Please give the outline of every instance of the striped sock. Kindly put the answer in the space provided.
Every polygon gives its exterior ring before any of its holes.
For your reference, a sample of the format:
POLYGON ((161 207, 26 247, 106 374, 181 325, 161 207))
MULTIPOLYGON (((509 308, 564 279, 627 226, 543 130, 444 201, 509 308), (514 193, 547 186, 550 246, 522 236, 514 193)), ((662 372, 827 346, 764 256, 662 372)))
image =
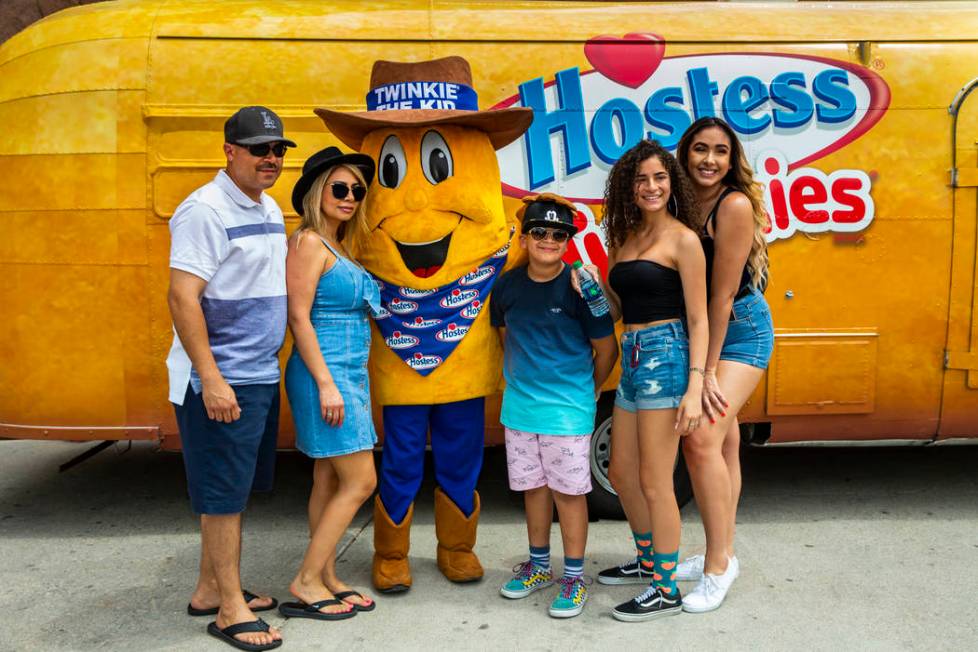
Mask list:
POLYGON ((574 558, 564 556, 564 578, 578 578, 583 575, 584 563, 584 558, 574 558))
POLYGON ((636 559, 640 565, 642 572, 648 573, 652 573, 653 569, 653 544, 651 532, 641 533, 632 531, 633 537, 636 547, 636 559))
POLYGON ((654 560, 653 585, 661 589, 664 594, 669 595, 675 595, 676 591, 676 568, 678 561, 679 552, 677 550, 670 553, 661 553, 655 552, 653 556, 654 560))
POLYGON ((530 560, 533 564, 535 566, 545 570, 549 570, 551 565, 550 560, 550 546, 536 547, 531 545, 529 548, 530 556, 530 560))

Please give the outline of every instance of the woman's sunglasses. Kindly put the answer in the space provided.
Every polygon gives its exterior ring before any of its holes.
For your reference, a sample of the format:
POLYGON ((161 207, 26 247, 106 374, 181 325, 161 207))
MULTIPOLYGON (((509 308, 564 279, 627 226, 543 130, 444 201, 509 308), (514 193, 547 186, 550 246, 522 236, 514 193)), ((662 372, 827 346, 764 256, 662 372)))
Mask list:
POLYGON ((239 145, 246 148, 252 156, 260 158, 266 157, 271 150, 275 157, 283 157, 287 150, 288 146, 284 143, 280 142, 273 143, 264 143, 252 145, 239 145))
POLYGON ((527 233, 536 241, 543 241, 548 235, 556 243, 562 243, 568 240, 570 235, 567 231, 558 229, 549 229, 541 227, 533 227, 527 233))
POLYGON ((330 184, 332 195, 335 199, 340 200, 346 199, 352 190, 353 201, 359 202, 363 200, 367 191, 365 187, 359 184, 354 184, 352 187, 343 182, 336 181, 330 184))

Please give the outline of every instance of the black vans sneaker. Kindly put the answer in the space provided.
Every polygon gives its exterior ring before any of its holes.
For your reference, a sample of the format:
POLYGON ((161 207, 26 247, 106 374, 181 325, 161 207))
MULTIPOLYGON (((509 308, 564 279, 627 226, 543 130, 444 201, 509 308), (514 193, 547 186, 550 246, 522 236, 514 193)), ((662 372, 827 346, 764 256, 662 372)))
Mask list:
POLYGON ((598 573, 597 580, 600 584, 611 585, 638 584, 649 584, 652 580, 652 571, 643 571, 637 558, 616 567, 603 570, 598 573))
POLYGON ((677 587, 674 595, 665 595, 658 587, 650 586, 644 593, 631 600, 616 606, 612 612, 613 617, 618 620, 628 622, 638 622, 676 614, 682 612, 682 597, 677 587))

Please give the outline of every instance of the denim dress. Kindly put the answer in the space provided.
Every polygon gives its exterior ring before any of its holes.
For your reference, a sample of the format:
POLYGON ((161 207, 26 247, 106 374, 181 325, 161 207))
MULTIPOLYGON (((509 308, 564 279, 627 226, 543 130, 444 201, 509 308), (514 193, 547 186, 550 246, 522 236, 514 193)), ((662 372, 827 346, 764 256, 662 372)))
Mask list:
POLYGON ((362 267, 341 255, 323 239, 324 245, 337 257, 334 265, 319 278, 310 316, 324 360, 344 402, 344 418, 341 426, 330 426, 323 420, 317 385, 295 345, 286 367, 285 386, 296 428, 296 447, 312 458, 335 457, 373 448, 377 440, 370 407, 370 392, 367 365, 371 339, 369 314, 380 310, 380 294, 378 286, 362 267))

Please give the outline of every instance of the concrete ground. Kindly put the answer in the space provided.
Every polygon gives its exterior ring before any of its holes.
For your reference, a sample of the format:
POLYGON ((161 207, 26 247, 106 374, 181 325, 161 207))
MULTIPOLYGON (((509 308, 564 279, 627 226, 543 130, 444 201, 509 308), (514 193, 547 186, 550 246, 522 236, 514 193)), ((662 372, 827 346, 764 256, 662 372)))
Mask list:
MULTIPOLYGON (((451 586, 436 570, 431 481, 423 487, 416 509, 412 553, 415 586, 407 595, 378 597, 378 610, 341 622, 287 621, 268 611, 263 617, 283 630, 287 650, 470 650, 709 649, 738 650, 978 650, 978 447, 941 448, 766 449, 745 451, 745 489, 739 521, 738 549, 743 571, 724 606, 716 612, 635 624, 614 622, 608 610, 637 593, 636 587, 593 586, 585 613, 569 621, 555 621, 545 614, 553 588, 521 601, 504 600, 496 591, 525 553, 526 538, 519 496, 507 492, 503 450, 488 450, 482 480, 483 512, 478 549, 487 572, 481 584, 451 586)), ((203 632, 209 618, 191 619, 184 612, 198 563, 198 528, 186 501, 180 456, 157 453, 147 444, 113 448, 61 475, 56 467, 91 444, 0 441, 0 650, 231 650, 203 632)), ((285 598, 306 541, 305 505, 311 465, 297 454, 281 455, 275 494, 255 497, 247 516, 243 564, 246 587, 285 598)), ((370 511, 364 508, 347 533, 339 563, 350 583, 368 590, 372 540, 370 511)), ((588 574, 622 561, 632 547, 624 522, 601 521, 590 524, 588 574)), ((700 552, 704 540, 694 505, 685 508, 683 552, 700 552)), ((559 533, 555 524, 553 538, 555 558, 560 559, 559 533)))

